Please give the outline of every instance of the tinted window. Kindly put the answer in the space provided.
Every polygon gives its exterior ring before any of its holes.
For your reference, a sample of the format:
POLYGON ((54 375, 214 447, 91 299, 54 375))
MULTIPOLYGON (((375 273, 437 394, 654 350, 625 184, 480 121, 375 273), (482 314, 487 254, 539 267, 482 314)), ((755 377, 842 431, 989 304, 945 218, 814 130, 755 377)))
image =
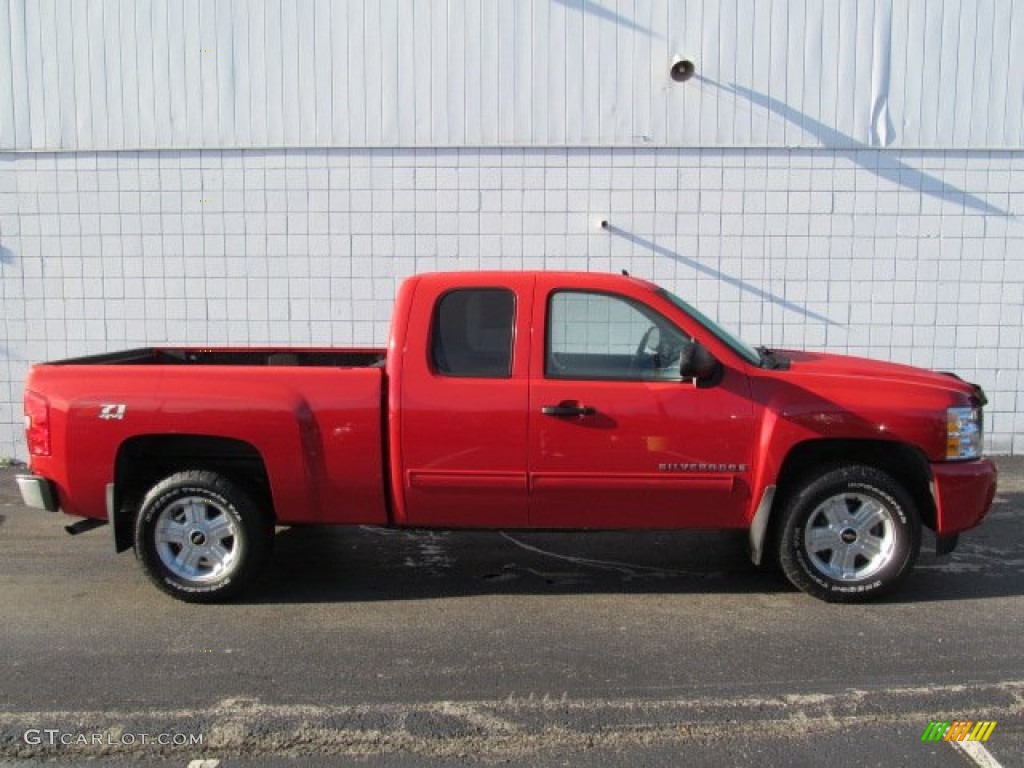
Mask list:
POLYGON ((546 376, 554 378, 595 379, 675 380, 680 379, 680 365, 689 359, 693 348, 692 340, 660 314, 637 302, 615 295, 566 291, 553 294, 549 303, 546 366, 546 376))
POLYGON ((451 291, 440 298, 435 309, 432 332, 431 352, 433 368, 438 373, 449 376, 501 378, 511 376, 515 298, 511 291, 500 289, 464 289, 451 291))

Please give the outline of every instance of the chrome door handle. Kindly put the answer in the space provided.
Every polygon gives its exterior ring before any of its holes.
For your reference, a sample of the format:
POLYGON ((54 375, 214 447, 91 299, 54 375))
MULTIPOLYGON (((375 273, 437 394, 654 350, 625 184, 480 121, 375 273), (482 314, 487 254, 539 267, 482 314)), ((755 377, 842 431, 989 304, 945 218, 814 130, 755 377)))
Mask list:
POLYGON ((574 417, 591 416, 596 414, 596 410, 594 407, 581 405, 557 404, 559 405, 546 405, 541 408, 541 414, 556 417, 574 417))

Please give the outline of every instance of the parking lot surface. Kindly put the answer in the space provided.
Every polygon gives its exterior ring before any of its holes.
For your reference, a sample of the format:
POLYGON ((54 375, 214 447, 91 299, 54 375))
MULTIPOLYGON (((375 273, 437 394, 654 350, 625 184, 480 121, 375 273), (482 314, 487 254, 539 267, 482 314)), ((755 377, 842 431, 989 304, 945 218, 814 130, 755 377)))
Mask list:
POLYGON ((0 767, 36 761, 166 766, 370 765, 714 765, 949 766, 1024 763, 1024 460, 1001 459, 998 499, 984 526, 964 535, 955 554, 937 559, 927 537, 917 569, 894 596, 868 605, 826 605, 795 591, 779 575, 749 565, 742 535, 717 533, 471 533, 312 528, 280 531, 272 564, 255 588, 233 605, 199 606, 179 603, 152 588, 129 553, 114 556, 106 527, 71 538, 61 528, 71 519, 22 507, 10 469, 0 469, 0 767), (930 721, 996 721, 983 752, 920 739, 930 721))

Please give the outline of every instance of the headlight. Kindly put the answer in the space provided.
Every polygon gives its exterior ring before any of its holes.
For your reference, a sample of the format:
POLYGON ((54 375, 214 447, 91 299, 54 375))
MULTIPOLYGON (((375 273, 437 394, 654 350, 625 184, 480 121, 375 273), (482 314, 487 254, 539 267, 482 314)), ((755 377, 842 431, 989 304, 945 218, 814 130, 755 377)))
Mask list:
POLYGON ((978 407, 955 407, 947 409, 947 450, 946 459, 951 460, 960 460, 977 458, 981 456, 982 450, 982 409, 978 407))

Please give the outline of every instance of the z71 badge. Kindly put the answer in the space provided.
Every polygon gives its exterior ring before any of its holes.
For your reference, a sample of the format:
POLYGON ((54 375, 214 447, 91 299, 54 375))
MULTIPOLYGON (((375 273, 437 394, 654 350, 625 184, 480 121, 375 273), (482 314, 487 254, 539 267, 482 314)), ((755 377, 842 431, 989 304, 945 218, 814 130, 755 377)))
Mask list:
POLYGON ((126 404, 102 404, 100 408, 99 418, 105 420, 121 420, 124 418, 126 411, 126 404))

